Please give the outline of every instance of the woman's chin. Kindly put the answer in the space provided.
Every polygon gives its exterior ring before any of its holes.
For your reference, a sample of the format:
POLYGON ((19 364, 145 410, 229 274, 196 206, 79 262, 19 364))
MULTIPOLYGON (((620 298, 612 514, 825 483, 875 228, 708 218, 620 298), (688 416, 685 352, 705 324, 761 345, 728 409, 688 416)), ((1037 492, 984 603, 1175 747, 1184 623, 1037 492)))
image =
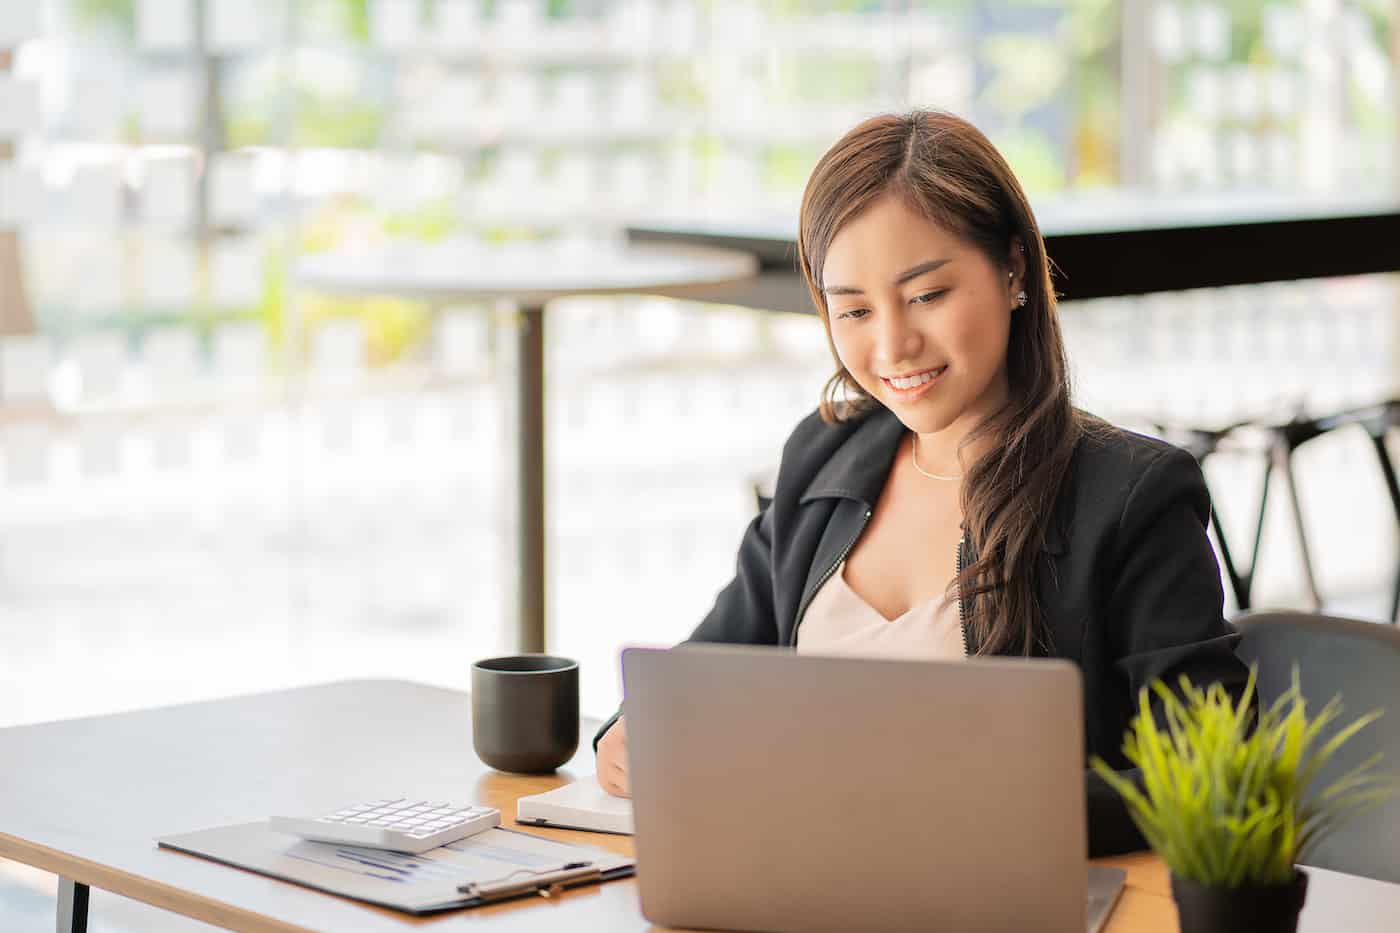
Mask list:
POLYGON ((952 426, 957 419, 957 413, 948 413, 939 406, 933 406, 914 404, 901 404, 897 401, 882 399, 882 403, 888 408, 905 427, 916 434, 925 435, 937 434, 952 426))

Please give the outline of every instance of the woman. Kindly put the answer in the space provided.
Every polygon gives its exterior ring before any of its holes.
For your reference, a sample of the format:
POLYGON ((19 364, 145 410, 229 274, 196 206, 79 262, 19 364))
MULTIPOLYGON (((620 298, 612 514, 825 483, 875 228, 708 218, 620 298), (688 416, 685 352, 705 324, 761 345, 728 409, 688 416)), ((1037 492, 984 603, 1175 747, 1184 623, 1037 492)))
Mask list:
MULTIPOLYGON (((931 659, 982 655, 1054 656, 1073 660, 1083 671, 1086 750, 1124 768, 1121 744, 1141 688, 1159 676, 1174 685, 1180 675, 1241 691, 1248 672, 1232 650, 1237 637, 1225 619, 1218 567, 1207 537, 1208 495, 1199 467, 1190 455, 1163 442, 1120 430, 1073 408, 1048 259, 1026 196, 1002 157, 977 129, 950 114, 919 112, 872 118, 853 129, 822 157, 808 182, 801 209, 799 247, 802 270, 838 365, 817 412, 799 424, 785 446, 772 502, 749 526, 739 550, 737 573, 690 640, 793 646, 797 651, 931 659)), ((1125 852, 1145 845, 1115 793, 1087 770, 1090 853, 1125 852)), ((614 716, 595 739, 600 784, 616 796, 628 794, 625 719, 614 716)))

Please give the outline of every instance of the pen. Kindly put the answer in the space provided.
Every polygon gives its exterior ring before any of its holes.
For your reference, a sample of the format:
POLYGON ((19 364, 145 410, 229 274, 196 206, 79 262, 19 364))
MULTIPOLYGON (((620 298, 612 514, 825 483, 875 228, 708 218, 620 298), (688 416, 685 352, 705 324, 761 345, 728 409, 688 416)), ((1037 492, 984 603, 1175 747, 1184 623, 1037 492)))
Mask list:
POLYGON ((520 893, 535 892, 548 897, 572 885, 601 880, 601 871, 590 862, 571 862, 557 870, 535 874, 528 878, 519 880, 504 880, 482 883, 475 882, 460 886, 457 891, 478 899, 484 903, 511 897, 520 893))

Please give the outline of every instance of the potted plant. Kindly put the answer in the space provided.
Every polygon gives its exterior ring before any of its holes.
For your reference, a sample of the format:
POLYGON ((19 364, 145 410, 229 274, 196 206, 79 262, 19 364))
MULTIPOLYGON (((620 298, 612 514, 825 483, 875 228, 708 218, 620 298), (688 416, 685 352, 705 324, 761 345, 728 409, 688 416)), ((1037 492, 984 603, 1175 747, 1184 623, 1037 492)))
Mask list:
POLYGON ((1317 776, 1339 747, 1382 713, 1374 710, 1324 738, 1324 733, 1343 712, 1337 697, 1313 716, 1307 714, 1295 667, 1291 688, 1253 719, 1256 672, 1253 668, 1238 704, 1219 683, 1202 690, 1182 677, 1178 694, 1156 680, 1149 688, 1160 699, 1162 724, 1153 716, 1148 687, 1139 694, 1139 709, 1125 735, 1124 754, 1141 772, 1138 782, 1116 772, 1096 755, 1090 765, 1124 798, 1134 822, 1170 870, 1182 933, 1250 930, 1256 933, 1293 933, 1306 893, 1307 875, 1296 866, 1323 837, 1358 812, 1387 798, 1397 787, 1391 776, 1375 772, 1380 755, 1373 756, 1324 787, 1314 788, 1317 776))

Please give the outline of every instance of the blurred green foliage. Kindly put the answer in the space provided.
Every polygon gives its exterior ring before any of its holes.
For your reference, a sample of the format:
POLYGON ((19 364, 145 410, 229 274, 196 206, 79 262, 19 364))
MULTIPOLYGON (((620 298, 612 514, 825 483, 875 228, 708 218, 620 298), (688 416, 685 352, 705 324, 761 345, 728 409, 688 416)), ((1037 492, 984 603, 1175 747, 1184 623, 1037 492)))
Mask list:
POLYGON ((73 10, 78 22, 114 28, 124 37, 134 38, 136 14, 135 10, 136 0, 75 0, 73 10))
MULTIPOLYGON (((1061 10, 1060 23, 1043 31, 979 33, 977 107, 1003 128, 994 137, 1031 194, 1113 186, 1120 180, 1122 0, 756 0, 781 31, 783 20, 823 14, 885 16, 924 11, 962 31, 986 19, 1015 21, 1024 7, 1027 23, 1051 22, 1039 10, 1061 10), (1045 113, 1060 113, 1067 124, 1058 136, 1043 130, 1045 113)), ((753 145, 724 139, 706 129, 732 101, 715 98, 714 68, 742 67, 747 86, 777 108, 863 108, 860 102, 896 96, 916 60, 845 51, 748 57, 730 55, 722 37, 710 36, 711 54, 683 59, 661 57, 647 64, 661 106, 696 119, 674 142, 692 155, 701 189, 711 181, 722 156, 738 144, 757 154, 762 181, 771 191, 799 192, 826 143, 804 140, 753 145)), ((220 102, 229 148, 260 145, 368 149, 401 143, 386 139, 394 77, 394 63, 352 51, 342 52, 361 73, 355 87, 316 84, 314 73, 246 84, 241 68, 224 68, 220 102)), ((321 206, 311 218, 299 218, 298 247, 312 252, 334 248, 348 229, 433 242, 456 232, 465 224, 457 201, 442 199, 405 211, 376 213, 361 200, 343 199, 321 206)), ((348 314, 362 317, 370 331, 373 360, 399 359, 426 331, 426 310, 414 302, 311 297, 299 305, 307 332, 325 318, 348 314)), ((202 328, 228 314, 253 315, 265 321, 278 342, 288 333, 286 247, 290 234, 269 227, 266 287, 256 307, 230 312, 200 307, 190 313, 202 328)), ((363 46, 370 41, 375 0, 287 0, 312 35, 363 46)), ((1229 64, 1272 64, 1263 34, 1267 0, 1208 0, 1230 18, 1229 64)), ((136 0, 67 0, 81 25, 129 43, 135 42, 136 0)), ((1394 135, 1400 113, 1350 82, 1344 91, 1349 120, 1366 136, 1394 135)), ((1348 0, 1349 8, 1359 10, 1381 50, 1388 51, 1393 80, 1400 9, 1395 0, 1348 0)), ((547 18, 605 14, 613 0, 538 0, 547 18)), ((505 224, 472 232, 494 242, 536 236, 538 227, 505 224)), ((490 147, 464 154, 469 178, 486 178, 498 153, 490 147)), ((1170 108, 1184 105, 1184 68, 1165 68, 1170 108)), ((720 9, 716 0, 696 0, 702 22, 720 9)), ((139 139, 132 113, 122 120, 121 139, 139 139)), ((150 315, 135 309, 124 317, 134 327, 147 326, 150 315)), ((543 65, 534 70, 545 81, 566 67, 543 65)), ((1206 0, 1181 0, 1179 7, 1188 14, 1206 5, 1206 0)), ((595 151, 602 159, 622 154, 628 143, 595 151)), ((481 0, 482 16, 496 15, 498 0, 481 0)), ((420 0, 425 23, 437 0, 420 0)), ((299 73, 285 63, 266 66, 299 73)))
POLYGON ((336 30, 347 39, 358 42, 368 42, 370 35, 371 15, 370 8, 371 0, 315 0, 313 15, 319 15, 326 20, 335 24, 336 30))
POLYGON ((800 191, 805 185, 811 168, 820 157, 821 152, 819 147, 803 147, 787 145, 775 145, 764 148, 761 176, 764 185, 772 189, 800 191))
POLYGON ((1065 174, 1081 187, 1107 187, 1118 179, 1119 87, 1117 58, 1121 33, 1120 0, 1076 0, 1070 5, 1069 52, 1072 63, 1069 76, 1071 106, 1074 114, 1070 159, 1065 174))

